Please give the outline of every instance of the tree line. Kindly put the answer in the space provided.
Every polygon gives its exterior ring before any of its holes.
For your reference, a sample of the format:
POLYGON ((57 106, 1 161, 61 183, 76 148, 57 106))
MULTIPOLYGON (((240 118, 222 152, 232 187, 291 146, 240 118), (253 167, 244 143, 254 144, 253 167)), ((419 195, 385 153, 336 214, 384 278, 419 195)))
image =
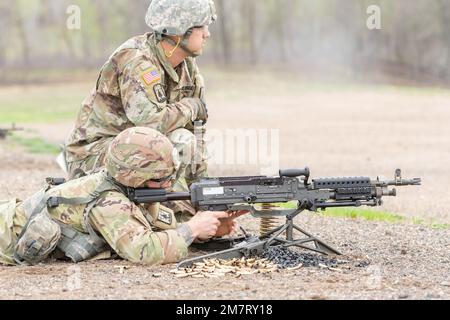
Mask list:
MULTIPOLYGON (((369 74, 373 72, 426 82, 450 83, 450 0, 314 0, 215 0, 220 19, 211 27, 212 38, 202 62, 223 66, 285 65, 295 69, 327 72, 331 68, 341 69, 354 75, 369 74), (380 8, 381 29, 371 29, 367 26, 371 16, 367 9, 374 5, 380 8)), ((17 0, 10 2, 0 2, 0 68, 7 72, 11 70, 35 68, 98 68, 119 45, 130 37, 150 31, 143 20, 150 0, 17 0), (80 29, 71 29, 66 26, 71 15, 67 10, 73 4, 80 8, 80 29)))

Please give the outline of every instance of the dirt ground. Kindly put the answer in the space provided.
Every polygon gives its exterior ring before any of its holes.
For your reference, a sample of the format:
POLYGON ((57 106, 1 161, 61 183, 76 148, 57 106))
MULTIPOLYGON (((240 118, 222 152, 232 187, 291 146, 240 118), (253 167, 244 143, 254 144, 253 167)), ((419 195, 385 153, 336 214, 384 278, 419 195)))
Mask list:
MULTIPOLYGON (((443 91, 418 92, 385 88, 358 88, 341 90, 324 88, 296 89, 259 80, 247 86, 245 96, 237 94, 240 86, 231 83, 221 91, 216 88, 223 83, 214 79, 210 82, 213 89, 209 99, 211 119, 208 127, 213 130, 248 129, 278 129, 280 146, 279 167, 284 168, 310 166, 313 177, 334 176, 383 176, 390 179, 396 168, 402 168, 405 177, 422 177, 423 186, 399 188, 397 197, 385 200, 384 210, 443 224, 450 223, 450 125, 450 93, 443 91)), ((238 299, 450 299, 450 229, 436 229, 408 222, 398 224, 326 217, 306 212, 296 221, 306 229, 338 248, 346 255, 340 258, 349 262, 339 271, 320 268, 304 268, 294 271, 280 271, 272 274, 235 277, 229 276, 222 279, 176 279, 168 272, 175 266, 148 267, 136 266, 119 260, 82 263, 76 266, 61 262, 31 267, 0 267, 0 299, 217 299, 221 300, 238 299)), ((37 190, 45 177, 63 175, 52 157, 27 154, 6 142, 0 142, 0 198, 24 197, 37 190)), ((39 135, 53 142, 62 142, 70 130, 73 123, 61 123, 54 125, 30 125, 39 135)), ((261 166, 246 163, 235 166, 221 163, 211 165, 211 175, 258 174, 261 166)), ((259 224, 249 217, 242 217, 241 224, 255 233, 259 224)), ((267 156, 260 156, 260 162, 267 160, 267 156)))

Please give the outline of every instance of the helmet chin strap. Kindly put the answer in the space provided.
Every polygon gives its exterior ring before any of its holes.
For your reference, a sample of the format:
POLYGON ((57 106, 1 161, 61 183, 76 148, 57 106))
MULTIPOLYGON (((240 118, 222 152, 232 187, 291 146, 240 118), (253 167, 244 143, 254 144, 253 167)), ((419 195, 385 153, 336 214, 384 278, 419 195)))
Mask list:
POLYGON ((196 57, 200 56, 200 53, 191 51, 188 47, 189 43, 189 39, 192 34, 192 29, 189 29, 183 37, 182 40, 177 43, 176 41, 169 37, 164 37, 163 39, 175 47, 174 52, 175 50, 175 49, 179 47, 185 51, 190 57, 196 57))

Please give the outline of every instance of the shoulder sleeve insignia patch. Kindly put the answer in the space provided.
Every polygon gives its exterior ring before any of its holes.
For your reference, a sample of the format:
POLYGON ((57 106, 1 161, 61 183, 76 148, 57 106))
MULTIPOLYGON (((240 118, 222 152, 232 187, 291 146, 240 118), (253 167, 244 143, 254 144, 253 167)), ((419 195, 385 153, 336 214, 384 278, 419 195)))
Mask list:
POLYGON ((161 76, 159 72, 156 68, 153 68, 146 71, 142 74, 142 78, 144 82, 147 86, 149 86, 161 80, 161 76))
POLYGON ((158 217, 158 221, 162 222, 168 225, 171 225, 173 221, 172 219, 172 215, 168 212, 162 211, 162 209, 159 213, 158 217))
POLYGON ((159 103, 163 103, 167 101, 168 100, 166 96, 165 91, 162 85, 160 84, 156 84, 155 86, 154 84, 153 90, 156 98, 159 103))

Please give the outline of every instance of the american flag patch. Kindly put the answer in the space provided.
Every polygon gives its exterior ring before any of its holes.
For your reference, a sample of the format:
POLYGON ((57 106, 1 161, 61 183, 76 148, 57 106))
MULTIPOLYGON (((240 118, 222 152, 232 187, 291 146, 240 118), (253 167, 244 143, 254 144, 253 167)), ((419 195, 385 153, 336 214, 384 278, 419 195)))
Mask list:
POLYGON ((157 69, 154 69, 144 73, 142 76, 142 78, 146 84, 146 85, 150 85, 160 80, 161 79, 161 75, 159 73, 157 69))

